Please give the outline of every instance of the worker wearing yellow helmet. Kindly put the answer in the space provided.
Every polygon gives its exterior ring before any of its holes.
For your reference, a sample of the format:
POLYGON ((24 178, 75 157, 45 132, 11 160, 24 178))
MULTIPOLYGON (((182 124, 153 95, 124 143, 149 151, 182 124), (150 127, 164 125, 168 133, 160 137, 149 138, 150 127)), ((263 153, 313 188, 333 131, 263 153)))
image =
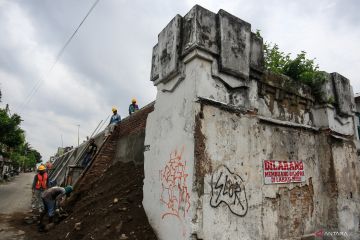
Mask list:
POLYGON ((32 206, 33 210, 38 210, 40 214, 44 209, 43 201, 41 200, 41 196, 42 192, 46 190, 49 186, 49 180, 48 175, 46 171, 46 167, 42 164, 38 167, 38 172, 34 177, 32 188, 33 197, 32 206))
POLYGON ((109 136, 114 129, 117 124, 121 121, 121 117, 120 116, 117 112, 117 108, 116 107, 112 107, 112 110, 113 114, 110 119, 110 123, 109 124, 105 130, 105 137, 109 136))
POLYGON ((135 98, 134 99, 133 97, 132 102, 129 106, 129 115, 133 115, 131 114, 135 113, 135 111, 139 110, 139 108, 137 104, 137 102, 135 98))
POLYGON ((38 168, 39 173, 41 171, 45 171, 46 169, 46 168, 42 163, 38 168))

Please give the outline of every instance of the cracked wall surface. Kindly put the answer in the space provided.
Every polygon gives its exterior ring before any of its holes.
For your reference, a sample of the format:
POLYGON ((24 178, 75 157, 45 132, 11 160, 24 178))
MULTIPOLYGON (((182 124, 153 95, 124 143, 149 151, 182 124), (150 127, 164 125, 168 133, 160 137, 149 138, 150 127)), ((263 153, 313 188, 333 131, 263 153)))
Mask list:
MULTIPOLYGON (((216 208, 204 203, 210 202, 211 194, 211 172, 205 176, 204 194, 202 198, 203 229, 204 239, 211 239, 211 236, 220 236, 216 239, 289 239, 312 233, 321 228, 332 229, 339 229, 339 208, 344 202, 343 198, 352 191, 358 193, 356 179, 344 178, 338 180, 347 166, 334 166, 339 161, 344 161, 345 155, 352 156, 353 149, 348 147, 337 147, 328 133, 278 126, 261 122, 252 116, 245 114, 240 116, 234 113, 230 113, 213 106, 204 105, 203 110, 203 119, 201 123, 206 145, 205 152, 214 168, 220 165, 225 165, 232 171, 240 175, 244 180, 249 209, 246 215, 242 217, 232 214, 227 205, 223 204, 216 208), (285 184, 264 185, 262 163, 263 159, 277 159, 300 160, 304 162, 306 182, 285 184), (341 189, 352 188, 339 194, 339 184, 344 185, 341 189), (221 227, 213 227, 218 225, 227 226, 226 231, 221 227), (336 152, 336 157, 331 153, 336 152)), ((357 217, 353 219, 356 225, 357 217)), ((356 176, 355 171, 351 175, 356 176)), ((356 208, 350 210, 356 212, 356 208)))

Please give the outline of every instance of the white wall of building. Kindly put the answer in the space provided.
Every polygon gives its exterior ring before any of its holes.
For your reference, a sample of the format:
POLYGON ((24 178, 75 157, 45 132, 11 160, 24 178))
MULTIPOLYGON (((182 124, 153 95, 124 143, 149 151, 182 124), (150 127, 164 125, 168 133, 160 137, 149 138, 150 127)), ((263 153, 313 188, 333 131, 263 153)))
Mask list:
POLYGON ((143 205, 150 222, 160 240, 170 240, 292 239, 308 236, 321 229, 339 231, 346 231, 350 234, 356 234, 359 230, 360 205, 358 201, 360 188, 359 169, 354 142, 354 122, 350 111, 353 105, 348 97, 349 81, 337 73, 329 74, 331 90, 336 88, 336 92, 326 93, 336 97, 339 109, 328 105, 314 106, 315 101, 308 88, 281 76, 261 72, 262 39, 258 39, 251 33, 249 24, 231 16, 222 10, 216 15, 196 5, 183 19, 178 14, 159 35, 159 43, 154 47, 151 78, 158 90, 154 111, 148 115, 145 139, 144 165, 145 171, 143 205), (302 161, 304 166, 305 179, 301 183, 264 184, 263 160, 302 161), (214 22, 216 17, 220 18, 220 43, 214 41, 217 27, 214 22), (225 47, 226 54, 217 52, 225 47), (181 50, 181 39, 186 43, 181 50), (188 24, 180 29, 181 22, 188 24), (185 37, 184 29, 190 32, 185 37), (226 184, 231 187, 225 189, 226 184))

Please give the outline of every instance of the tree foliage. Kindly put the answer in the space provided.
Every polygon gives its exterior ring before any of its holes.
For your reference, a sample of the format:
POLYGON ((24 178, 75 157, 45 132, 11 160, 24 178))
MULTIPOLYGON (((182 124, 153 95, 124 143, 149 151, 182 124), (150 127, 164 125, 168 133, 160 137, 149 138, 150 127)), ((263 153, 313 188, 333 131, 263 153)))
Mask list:
MULTIPOLYGON (((301 51, 295 58, 292 58, 290 54, 280 51, 279 46, 275 44, 264 42, 264 52, 265 68, 270 71, 288 76, 294 80, 305 84, 311 87, 313 92, 315 96, 319 96, 321 93, 321 87, 326 80, 324 73, 319 70, 319 66, 315 63, 315 59, 311 59, 307 58, 305 51, 301 51)), ((257 31, 257 35, 261 37, 260 32, 261 31, 257 31)))
POLYGON ((16 166, 21 166, 24 168, 35 167, 36 163, 41 161, 41 154, 36 150, 31 147, 29 143, 26 142, 25 138, 25 134, 24 130, 20 126, 22 121, 21 117, 17 114, 11 114, 7 105, 5 109, 0 109, 0 154, 13 160, 13 164, 16 166))
POLYGON ((35 149, 29 148, 30 149, 26 150, 26 144, 28 143, 25 143, 25 144, 17 148, 16 151, 11 152, 10 157, 14 162, 14 165, 17 166, 21 166, 24 168, 28 168, 33 167, 38 163, 41 158, 41 155, 35 149), (39 157, 40 155, 40 159, 39 157))
POLYGON ((1 143, 7 146, 7 147, 14 148, 24 143, 24 132, 20 127, 21 121, 22 121, 20 116, 16 114, 14 114, 10 116, 8 113, 7 109, 0 109, 0 143, 1 143))

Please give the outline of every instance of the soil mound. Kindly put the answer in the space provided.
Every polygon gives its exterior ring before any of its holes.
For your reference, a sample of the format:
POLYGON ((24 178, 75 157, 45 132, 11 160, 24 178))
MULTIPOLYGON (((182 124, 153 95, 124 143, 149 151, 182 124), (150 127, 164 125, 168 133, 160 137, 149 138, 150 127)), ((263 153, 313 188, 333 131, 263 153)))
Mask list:
POLYGON ((66 210, 70 215, 47 233, 38 233, 36 224, 28 225, 18 221, 23 221, 23 219, 12 220, 12 224, 17 224, 19 228, 26 232, 26 239, 72 239, 76 240, 85 239, 126 239, 153 240, 157 239, 148 221, 143 208, 142 203, 143 196, 142 191, 144 174, 143 169, 143 165, 136 165, 132 162, 126 163, 118 162, 102 173, 98 179, 88 184, 82 182, 80 189, 75 191, 68 202, 66 210))

